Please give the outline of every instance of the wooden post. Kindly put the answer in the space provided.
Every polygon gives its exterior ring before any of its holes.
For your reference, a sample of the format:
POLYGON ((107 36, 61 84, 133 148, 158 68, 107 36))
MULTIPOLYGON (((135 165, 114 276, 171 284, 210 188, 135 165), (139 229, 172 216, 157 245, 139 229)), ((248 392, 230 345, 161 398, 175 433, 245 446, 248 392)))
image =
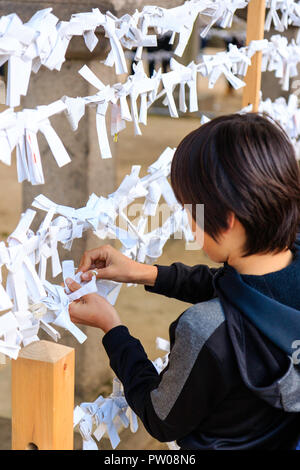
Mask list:
MULTIPOLYGON (((251 61, 251 65, 248 69, 245 79, 246 85, 243 91, 243 107, 247 106, 251 103, 253 112, 257 112, 259 104, 259 95, 261 87, 261 72, 262 52, 256 52, 251 61)), ((266 4, 265 0, 250 0, 247 12, 247 37, 246 44, 248 45, 251 40, 259 40, 264 38, 264 29, 266 4)))
POLYGON ((73 450, 73 420, 74 398, 74 362, 75 356, 74 349, 63 345, 42 340, 32 343, 21 350, 18 359, 12 362, 12 450, 34 449, 45 450, 73 450))

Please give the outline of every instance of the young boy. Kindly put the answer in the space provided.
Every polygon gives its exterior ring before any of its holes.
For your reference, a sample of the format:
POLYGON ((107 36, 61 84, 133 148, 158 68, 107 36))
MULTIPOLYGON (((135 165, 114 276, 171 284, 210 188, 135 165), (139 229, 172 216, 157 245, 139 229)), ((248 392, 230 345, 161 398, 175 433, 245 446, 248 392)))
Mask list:
MULTIPOLYGON (((131 260, 108 245, 84 253, 79 269, 83 279, 91 279, 91 269, 97 268, 99 278, 144 284, 147 291, 158 293, 194 304, 185 311, 170 326, 171 349, 168 366, 159 375, 148 358, 140 342, 131 336, 126 326, 122 325, 116 309, 95 293, 70 304, 71 319, 78 323, 99 327, 104 331, 103 344, 110 359, 111 367, 123 384, 127 402, 141 419, 148 432, 160 441, 176 441, 181 449, 295 449, 300 435, 300 357, 297 353, 300 343, 300 241, 296 239, 300 218, 300 174, 293 147, 283 130, 269 119, 254 113, 218 117, 192 132, 179 144, 172 163, 171 182, 178 201, 193 207, 189 222, 196 227, 196 238, 204 237, 204 250, 212 260, 224 264, 223 268, 211 269, 204 265, 189 267, 178 262, 168 266, 141 264, 131 260), (204 204, 204 235, 196 219, 196 204, 204 204)), ((79 286, 70 279, 69 288, 75 291, 79 286)))

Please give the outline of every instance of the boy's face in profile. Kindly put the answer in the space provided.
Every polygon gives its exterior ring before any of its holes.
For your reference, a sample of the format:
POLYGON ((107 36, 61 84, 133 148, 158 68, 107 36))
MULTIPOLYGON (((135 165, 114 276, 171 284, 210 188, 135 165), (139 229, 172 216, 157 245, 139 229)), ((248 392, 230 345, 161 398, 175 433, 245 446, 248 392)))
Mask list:
POLYGON ((224 252, 223 254, 222 245, 218 244, 204 231, 202 227, 199 226, 193 218, 189 210, 187 210, 187 213, 190 227, 195 237, 195 239, 199 246, 199 248, 202 248, 205 254, 213 261, 219 263, 223 262, 224 252))
POLYGON ((217 263, 224 263, 228 258, 229 254, 234 246, 237 251, 242 249, 246 240, 246 236, 245 231, 242 225, 238 220, 233 213, 230 213, 228 219, 228 228, 222 231, 219 235, 217 241, 216 241, 206 232, 196 222, 192 217, 189 211, 187 211, 189 224, 197 242, 207 256, 213 261, 217 263))

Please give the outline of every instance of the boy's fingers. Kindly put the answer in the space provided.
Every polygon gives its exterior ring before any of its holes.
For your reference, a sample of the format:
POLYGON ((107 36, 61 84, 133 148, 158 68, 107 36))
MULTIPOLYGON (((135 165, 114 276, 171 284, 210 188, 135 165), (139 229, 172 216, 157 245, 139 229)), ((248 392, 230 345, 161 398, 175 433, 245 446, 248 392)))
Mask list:
POLYGON ((74 301, 69 304, 69 313, 71 321, 75 323, 84 323, 84 319, 87 313, 86 310, 86 305, 81 303, 81 302, 74 301))
POLYGON ((95 260, 97 260, 99 256, 98 251, 100 250, 96 249, 93 249, 95 250, 90 250, 85 252, 80 261, 80 263, 78 269, 80 271, 84 272, 90 269, 95 260))
POLYGON ((67 278, 65 281, 67 285, 70 290, 71 291, 73 292, 81 288, 81 285, 76 282, 72 279, 71 278, 67 278))
POLYGON ((83 273, 81 276, 81 279, 85 281, 89 281, 93 278, 92 277, 96 275, 97 278, 100 278, 99 273, 100 270, 96 269, 94 269, 84 272, 83 273))
POLYGON ((95 269, 93 269, 86 272, 81 275, 81 279, 85 281, 87 281, 91 280, 94 275, 96 275, 96 278, 99 279, 105 279, 107 280, 112 279, 113 275, 112 269, 109 267, 105 268, 95 269))
POLYGON ((86 271, 90 268, 91 264, 91 259, 84 255, 80 262, 79 266, 77 271, 85 272, 86 271))
POLYGON ((83 304, 79 301, 74 301, 69 304, 69 311, 70 315, 75 316, 76 318, 76 314, 82 313, 82 311, 84 308, 85 304, 83 304))
POLYGON ((83 255, 80 261, 78 269, 80 271, 85 272, 91 269, 91 268, 97 261, 97 265, 105 267, 107 258, 107 248, 108 247, 104 246, 92 250, 86 251, 83 255))
POLYGON ((91 266, 93 263, 94 259, 97 259, 97 257, 95 253, 92 252, 95 250, 91 250, 84 253, 81 259, 78 267, 78 271, 86 272, 91 266))

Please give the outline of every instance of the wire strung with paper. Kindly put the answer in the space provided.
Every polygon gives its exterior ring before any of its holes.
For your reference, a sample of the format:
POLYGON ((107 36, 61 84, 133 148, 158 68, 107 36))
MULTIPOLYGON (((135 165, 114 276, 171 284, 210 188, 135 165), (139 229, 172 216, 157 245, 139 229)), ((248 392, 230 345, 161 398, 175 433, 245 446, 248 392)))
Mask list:
MULTIPOLYGON (((117 74, 127 73, 127 67, 124 50, 136 48, 135 60, 141 60, 143 47, 155 47, 157 43, 157 35, 172 32, 170 43, 174 45, 175 35, 179 37, 174 53, 181 58, 191 35, 194 24, 199 14, 208 20, 200 35, 204 38, 214 24, 224 28, 231 27, 233 17, 237 9, 245 8, 248 4, 248 0, 189 0, 182 5, 168 9, 155 6, 145 6, 141 12, 136 10, 133 15, 125 14, 119 19, 109 11, 103 15, 97 7, 90 12, 73 14, 69 21, 60 21, 52 12, 52 8, 46 8, 36 12, 26 24, 15 14, 0 17, 0 66, 8 61, 8 82, 6 104, 11 107, 20 106, 20 96, 26 95, 30 78, 31 72, 37 73, 42 65, 51 70, 60 70, 65 58, 66 52, 73 36, 83 36, 86 45, 90 52, 94 50, 98 42, 98 38, 95 32, 98 28, 102 29, 110 42, 111 49, 104 63, 108 66, 114 66, 117 74), (154 29, 154 34, 149 34, 149 29, 154 29)), ((300 26, 300 7, 298 3, 292 0, 268 0, 267 5, 270 9, 266 18, 265 29, 269 30, 273 22, 275 29, 281 32, 290 25, 300 26), (277 12, 279 10, 282 14, 280 18, 277 12)))
POLYGON ((146 125, 148 108, 158 99, 164 97, 163 104, 167 106, 171 117, 179 117, 174 97, 175 86, 179 86, 179 112, 194 112, 198 110, 197 88, 197 73, 209 78, 209 88, 213 88, 222 73, 236 90, 246 85, 238 76, 246 76, 248 67, 255 52, 263 51, 262 71, 275 71, 275 75, 282 81, 283 89, 288 89, 290 78, 297 75, 297 65, 300 59, 300 46, 293 41, 287 45, 287 39, 276 34, 269 40, 252 41, 247 47, 238 48, 234 45, 229 45, 229 50, 210 55, 203 55, 202 60, 198 65, 192 62, 187 66, 179 64, 173 57, 170 62, 171 72, 162 73, 160 68, 150 79, 144 71, 142 61, 134 66, 134 73, 122 84, 106 85, 85 65, 78 71, 82 77, 99 90, 96 94, 85 97, 64 97, 48 105, 16 112, 9 108, 0 114, 0 160, 7 165, 11 165, 11 153, 16 147, 18 182, 27 180, 34 184, 44 184, 44 177, 37 137, 38 132, 43 133, 59 167, 66 165, 71 160, 61 140, 53 128, 49 118, 58 113, 65 112, 73 131, 77 130, 79 122, 85 113, 86 106, 96 106, 96 124, 100 151, 102 158, 111 158, 111 154, 106 123, 106 116, 109 106, 111 106, 110 135, 117 136, 126 126, 126 122, 133 121, 135 135, 142 135, 140 124, 146 125), (189 108, 186 104, 185 91, 187 85, 189 90, 189 108), (141 105, 138 110, 138 99, 141 105), (129 108, 127 97, 131 103, 129 108))
POLYGON ((70 251, 74 239, 82 237, 83 231, 90 230, 100 239, 112 238, 120 241, 122 245, 121 251, 127 256, 140 262, 152 263, 161 255, 163 247, 172 234, 180 232, 188 243, 194 240, 189 224, 186 212, 177 201, 168 180, 172 158, 175 150, 168 147, 148 169, 148 173, 143 177, 139 176, 140 166, 134 165, 117 190, 106 198, 92 194, 85 207, 77 209, 56 204, 41 194, 33 200, 32 206, 47 213, 36 233, 29 229, 37 211, 29 209, 23 214, 14 232, 8 237, 7 246, 4 242, 0 242, 0 270, 4 265, 8 271, 6 289, 0 283, 0 311, 11 310, 0 316, 0 353, 16 359, 21 347, 38 340, 38 332, 41 327, 56 341, 60 338, 60 333, 51 325, 56 325, 66 329, 81 343, 85 341, 86 336, 70 319, 68 310, 69 303, 89 293, 97 292, 114 304, 121 287, 121 283, 94 279, 85 283, 80 280, 80 273, 75 274, 73 261, 64 261, 61 265, 57 248, 58 242, 70 251), (63 278, 72 277, 83 286, 77 291, 71 294, 66 287, 52 284, 46 280, 47 260, 51 260, 52 276, 55 277, 62 272, 63 278), (168 216, 162 225, 147 231, 148 218, 156 214, 161 196, 168 209, 168 216), (126 213, 127 208, 135 199, 145 197, 142 209, 142 216, 132 221, 126 213), (116 224, 116 218, 124 219, 126 230, 116 224))
POLYGON ((228 51, 219 52, 214 55, 205 55, 199 65, 192 62, 186 67, 172 58, 170 64, 171 71, 163 74, 160 69, 149 78, 144 71, 142 61, 134 65, 134 73, 122 84, 106 85, 85 65, 79 71, 80 75, 98 90, 94 95, 74 98, 65 96, 49 105, 39 106, 35 109, 25 109, 15 113, 11 107, 0 114, 0 160, 7 165, 11 165, 11 153, 16 147, 17 170, 19 182, 27 180, 34 184, 44 184, 44 178, 41 158, 38 144, 37 133, 41 132, 45 137, 59 167, 66 165, 71 160, 61 140, 53 128, 49 118, 58 113, 65 112, 73 131, 77 130, 79 122, 85 113, 86 106, 96 106, 96 124, 100 151, 102 158, 111 158, 111 153, 106 124, 106 116, 109 106, 111 106, 111 135, 116 136, 126 127, 126 121, 132 121, 134 125, 134 131, 135 135, 141 135, 140 124, 147 125, 147 113, 149 108, 157 99, 164 97, 163 104, 168 106, 171 117, 179 117, 173 94, 176 86, 180 86, 179 97, 179 111, 184 112, 188 111, 193 112, 198 111, 197 86, 197 73, 209 78, 209 88, 213 87, 222 73, 235 89, 245 86, 245 82, 236 75, 246 75, 248 67, 251 63, 251 58, 256 51, 261 50, 267 46, 267 40, 261 41, 252 41, 247 47, 238 49, 236 45, 230 45, 228 51), (185 92, 186 85, 189 90, 189 109, 186 104, 185 92), (128 97, 130 102, 130 109, 127 101, 128 97), (140 105, 138 110, 138 100, 140 105))
MULTIPOLYGON (((130 427, 131 432, 136 432, 138 428, 138 423, 137 416, 129 406, 125 398, 123 386, 117 377, 113 378, 113 392, 106 398, 100 395, 94 402, 82 403, 74 408, 74 421, 73 419, 74 428, 77 426, 83 441, 83 450, 98 450, 98 446, 96 442, 101 440, 106 434, 111 442, 112 449, 115 449, 120 442, 119 432, 124 428, 130 427)), ((152 362, 159 374, 168 364, 170 348, 170 343, 159 336, 156 340, 156 348, 168 353, 164 357, 159 357, 152 362)), ((176 442, 167 442, 168 447, 173 450, 178 449, 176 442)))
MULTIPOLYGON (((143 47, 157 47, 157 35, 171 32, 170 44, 174 44, 176 34, 179 38, 174 53, 181 58, 191 35, 194 24, 199 14, 207 23, 200 34, 203 39, 215 24, 222 28, 231 27, 235 10, 244 8, 248 5, 248 1, 234 0, 189 0, 182 5, 168 9, 155 6, 145 6, 141 12, 136 10, 133 15, 125 14, 119 19, 109 11, 103 15, 97 7, 90 12, 73 14, 69 21, 60 21, 52 12, 52 8, 46 8, 35 13, 29 21, 25 23, 15 14, 0 17, 0 66, 8 62, 8 82, 6 104, 11 107, 19 106, 21 96, 27 93, 31 72, 37 73, 41 66, 46 67, 51 70, 60 70, 65 60, 65 56, 70 42, 73 36, 83 36, 87 48, 92 52, 95 48, 99 39, 95 33, 98 28, 104 30, 105 36, 109 39, 111 48, 104 64, 108 66, 114 66, 117 74, 128 73, 124 49, 132 50, 136 48, 135 60, 141 60, 143 47), (149 29, 154 29, 154 34, 149 34, 149 29)), ((268 0, 267 5, 270 9, 266 18, 265 29, 269 30, 272 22, 276 30, 281 32, 290 25, 300 26, 300 7, 298 3, 292 0, 268 0), (279 10, 282 14, 280 18, 277 12, 279 10)))
POLYGON ((114 66, 117 74, 127 73, 127 66, 123 48, 128 49, 137 48, 135 59, 140 61, 143 47, 157 46, 157 34, 162 34, 171 30, 172 34, 170 42, 174 44, 176 33, 179 37, 175 51, 175 55, 182 56, 192 31, 194 23, 200 13, 211 19, 201 34, 205 35, 213 24, 217 22, 224 28, 230 27, 236 9, 244 8, 248 2, 239 0, 191 0, 178 7, 167 9, 155 6, 145 6, 141 12, 136 11, 133 15, 126 14, 119 19, 110 12, 103 15, 97 7, 90 12, 73 14, 70 21, 60 21, 52 12, 52 8, 47 8, 36 12, 30 20, 24 24, 16 14, 7 15, 0 18, 0 66, 8 61, 8 84, 6 105, 13 107, 20 105, 20 95, 26 95, 32 70, 36 74, 42 65, 51 70, 60 70, 65 59, 66 51, 73 36, 83 36, 85 43, 89 50, 93 51, 99 41, 95 32, 97 28, 102 28, 110 42, 111 49, 104 63, 108 66, 114 66), (155 34, 148 34, 149 28, 154 28, 155 34))

